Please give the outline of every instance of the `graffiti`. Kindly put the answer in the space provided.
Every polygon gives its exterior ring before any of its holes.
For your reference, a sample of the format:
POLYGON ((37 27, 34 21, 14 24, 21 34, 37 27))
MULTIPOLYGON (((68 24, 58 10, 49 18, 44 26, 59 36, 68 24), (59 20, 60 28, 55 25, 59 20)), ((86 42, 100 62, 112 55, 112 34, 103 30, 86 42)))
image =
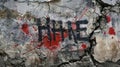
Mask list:
MULTIPOLYGON (((65 33, 65 31, 67 31, 67 29, 65 29, 62 27, 62 24, 63 22, 62 21, 54 21, 54 20, 51 22, 51 25, 53 25, 52 27, 54 28, 50 28, 50 25, 49 25, 50 23, 49 22, 51 21, 48 18, 46 22, 47 25, 46 26, 45 25, 43 27, 42 24, 40 23, 40 18, 38 23, 39 39, 41 41, 42 39, 41 38, 42 38, 42 30, 45 29, 47 30, 47 35, 48 35, 50 41, 51 40, 51 36, 50 36, 51 31, 54 33, 54 37, 53 38, 54 38, 54 40, 56 40, 56 38, 55 37, 56 35, 55 34, 56 32, 60 32, 61 33, 62 42, 64 40, 64 33, 65 33), (55 25, 57 25, 55 26, 55 25), (50 31, 50 30, 52 30, 50 31)), ((68 25, 67 26, 68 26, 68 34, 69 34, 69 39, 72 39, 72 37, 71 36, 73 36, 75 40, 85 40, 86 39, 87 40, 87 37, 86 38, 85 37, 82 38, 80 35, 80 31, 84 31, 85 32, 87 30, 87 28, 83 26, 86 26, 88 22, 87 20, 76 21, 76 29, 74 29, 74 32, 73 32, 72 26, 71 26, 72 25, 72 22, 70 21, 67 22, 68 25), (78 34, 75 35, 74 32, 78 32, 78 34), (84 24, 82 25, 82 24, 84 24), (83 27, 83 28, 82 27, 83 27), (77 36, 76 36, 77 35, 77 36)), ((81 33, 82 34, 82 33, 81 33)))
POLYGON ((96 1, 88 0, 90 1, 84 0, 25 0, 15 0, 15 2, 12 0, 6 0, 10 2, 3 2, 6 4, 0 4, 2 5, 0 11, 0 59, 5 59, 0 61, 1 62, 0 67, 4 67, 8 66, 17 67, 21 66, 24 67, 73 67, 81 67, 85 66, 90 67, 94 67, 94 66, 98 67, 108 61, 116 62, 119 61, 120 57, 119 48, 120 48, 119 43, 120 36, 119 35, 119 26, 120 28, 119 19, 119 14, 118 3, 115 4, 107 3, 101 0, 94 0, 96 1), (16 4, 11 4, 11 3, 15 3, 16 4), (9 3, 11 6, 8 6, 9 3), (15 8, 13 7, 12 6, 15 6, 15 8))

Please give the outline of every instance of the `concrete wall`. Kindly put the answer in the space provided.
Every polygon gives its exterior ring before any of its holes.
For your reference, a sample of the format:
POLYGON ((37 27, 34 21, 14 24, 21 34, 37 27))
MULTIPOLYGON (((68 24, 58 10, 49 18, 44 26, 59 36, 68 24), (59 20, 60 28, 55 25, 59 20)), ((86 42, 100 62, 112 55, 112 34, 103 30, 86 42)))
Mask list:
POLYGON ((25 14, 26 12, 30 12, 37 17, 41 17, 50 16, 50 18, 58 20, 62 20, 65 21, 70 20, 74 20, 72 19, 76 16, 80 17, 82 12, 85 8, 87 6, 88 8, 92 7, 92 3, 91 2, 93 1, 89 0, 90 1, 84 0, 60 0, 58 1, 54 0, 53 2, 49 2, 49 6, 48 3, 45 3, 43 2, 48 0, 40 0, 37 2, 33 2, 32 0, 29 2, 29 6, 26 2, 28 1, 24 0, 19 0, 19 2, 15 2, 11 0, 9 1, 11 2, 7 2, 5 5, 10 8, 16 10, 22 14, 25 14), (23 3, 22 1, 27 1, 23 3), (39 3, 42 2, 44 3, 39 3))

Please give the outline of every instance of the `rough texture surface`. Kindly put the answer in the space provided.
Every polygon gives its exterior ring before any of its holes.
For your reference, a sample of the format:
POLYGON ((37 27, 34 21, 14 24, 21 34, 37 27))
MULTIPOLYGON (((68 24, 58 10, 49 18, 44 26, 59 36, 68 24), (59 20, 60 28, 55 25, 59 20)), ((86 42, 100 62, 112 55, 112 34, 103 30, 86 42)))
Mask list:
MULTIPOLYGON (((58 49, 54 50, 50 50, 45 47, 46 46, 41 46, 41 42, 36 41, 38 38, 38 32, 37 25, 35 25, 36 21, 35 22, 34 17, 37 18, 42 18, 42 22, 44 23, 46 21, 44 17, 50 17, 50 19, 53 19, 57 21, 60 20, 64 22, 63 26, 66 30, 67 24, 66 26, 66 22, 70 20, 70 21, 74 22, 77 20, 88 20, 88 24, 86 25, 80 25, 84 27, 87 27, 86 36, 90 34, 96 27, 96 26, 100 27, 97 30, 96 29, 92 38, 96 37, 96 42, 98 43, 91 48, 93 48, 91 52, 95 60, 99 62, 96 67, 120 67, 120 61, 119 63, 120 55, 120 51, 119 53, 120 47, 120 42, 119 44, 120 38, 120 25, 119 21, 120 17, 120 0, 16 0, 18 1, 12 0, 5 0, 2 2, 3 0, 0 0, 0 50, 0 67, 59 67, 59 65, 63 63, 63 66, 60 67, 94 67, 95 65, 89 53, 89 51, 84 51, 82 47, 81 46, 83 43, 82 44, 80 40, 78 43, 75 43, 73 39, 71 40, 70 41, 67 37, 64 41, 59 42, 60 45, 58 49), (110 35, 108 32, 110 27, 113 27, 115 30, 115 35, 110 35), (30 35, 26 34, 26 30, 22 29, 23 24, 27 23, 26 27, 30 27, 26 29, 29 30, 30 35), (81 61, 80 56, 84 55, 84 54, 88 56, 84 56, 82 60, 81 61), (110 18, 108 17, 107 21, 105 16, 110 16, 110 18), (102 20, 100 19, 102 16, 102 20)), ((84 42, 89 45, 85 46, 86 47, 90 47, 89 42, 84 42)), ((43 35, 46 36, 45 33, 47 31, 41 31, 45 34, 43 35)), ((58 34, 57 39, 59 39, 60 38, 58 34)), ((51 48, 55 49, 55 46, 51 48)), ((114 33, 114 31, 111 32, 114 33)), ((81 34, 84 35, 84 34, 85 33, 81 34)))

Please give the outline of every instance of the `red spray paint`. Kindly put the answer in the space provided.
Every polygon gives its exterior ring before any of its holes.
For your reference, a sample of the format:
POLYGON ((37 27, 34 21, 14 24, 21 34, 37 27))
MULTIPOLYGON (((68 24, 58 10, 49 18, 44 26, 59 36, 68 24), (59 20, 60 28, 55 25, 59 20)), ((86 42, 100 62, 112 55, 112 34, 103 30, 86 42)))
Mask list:
MULTIPOLYGON (((60 46, 59 42, 62 41, 61 34, 60 33, 56 33, 56 40, 52 39, 54 38, 53 35, 54 37, 53 33, 51 33, 52 41, 49 41, 48 36, 45 36, 44 40, 43 38, 43 43, 45 47, 52 51, 55 50, 60 47, 60 46)), ((64 38, 66 38, 68 35, 66 31, 64 34, 64 38)))
POLYGON ((22 26, 21 30, 26 34, 28 35, 29 33, 29 27, 27 23, 24 23, 22 26))

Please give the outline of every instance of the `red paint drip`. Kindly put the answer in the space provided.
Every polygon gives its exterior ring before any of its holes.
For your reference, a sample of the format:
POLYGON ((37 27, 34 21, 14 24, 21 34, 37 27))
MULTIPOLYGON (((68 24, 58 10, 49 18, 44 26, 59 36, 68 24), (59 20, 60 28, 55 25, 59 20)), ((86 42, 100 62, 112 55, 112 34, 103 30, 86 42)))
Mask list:
POLYGON ((106 19, 109 24, 111 20, 111 17, 110 16, 106 16, 106 19))
MULTIPOLYGON (((23 53, 23 55, 28 53, 31 52, 31 51, 36 49, 37 48, 38 49, 43 45, 50 50, 53 51, 59 47, 59 45, 60 47, 59 42, 62 41, 60 33, 58 33, 60 32, 56 33, 56 40, 54 42, 53 38, 53 34, 51 32, 52 41, 50 42, 48 38, 48 36, 44 36, 42 40, 42 42, 40 42, 37 46, 32 49, 27 51, 28 52, 23 53)), ((68 33, 66 32, 64 32, 64 37, 65 39, 68 35, 68 33)), ((36 41, 31 41, 31 43, 35 42, 36 41)))
POLYGON ((109 33, 111 35, 115 35, 116 34, 114 29, 115 28, 111 27, 110 26, 108 34, 109 33))
POLYGON ((23 27, 21 28, 24 33, 28 35, 29 33, 29 27, 27 23, 25 23, 21 26, 23 27))
POLYGON ((83 48, 81 49, 86 49, 87 47, 88 46, 84 43, 82 43, 81 47, 83 48))
MULTIPOLYGON (((54 38, 53 33, 51 33, 52 40, 51 42, 48 38, 48 36, 44 36, 46 37, 43 39, 44 46, 50 50, 52 51, 57 49, 57 47, 58 49, 60 45, 59 42, 62 41, 61 34, 60 33, 56 33, 56 40, 52 39, 54 38)), ((65 38, 69 35, 67 33, 64 33, 64 38, 65 38)))

